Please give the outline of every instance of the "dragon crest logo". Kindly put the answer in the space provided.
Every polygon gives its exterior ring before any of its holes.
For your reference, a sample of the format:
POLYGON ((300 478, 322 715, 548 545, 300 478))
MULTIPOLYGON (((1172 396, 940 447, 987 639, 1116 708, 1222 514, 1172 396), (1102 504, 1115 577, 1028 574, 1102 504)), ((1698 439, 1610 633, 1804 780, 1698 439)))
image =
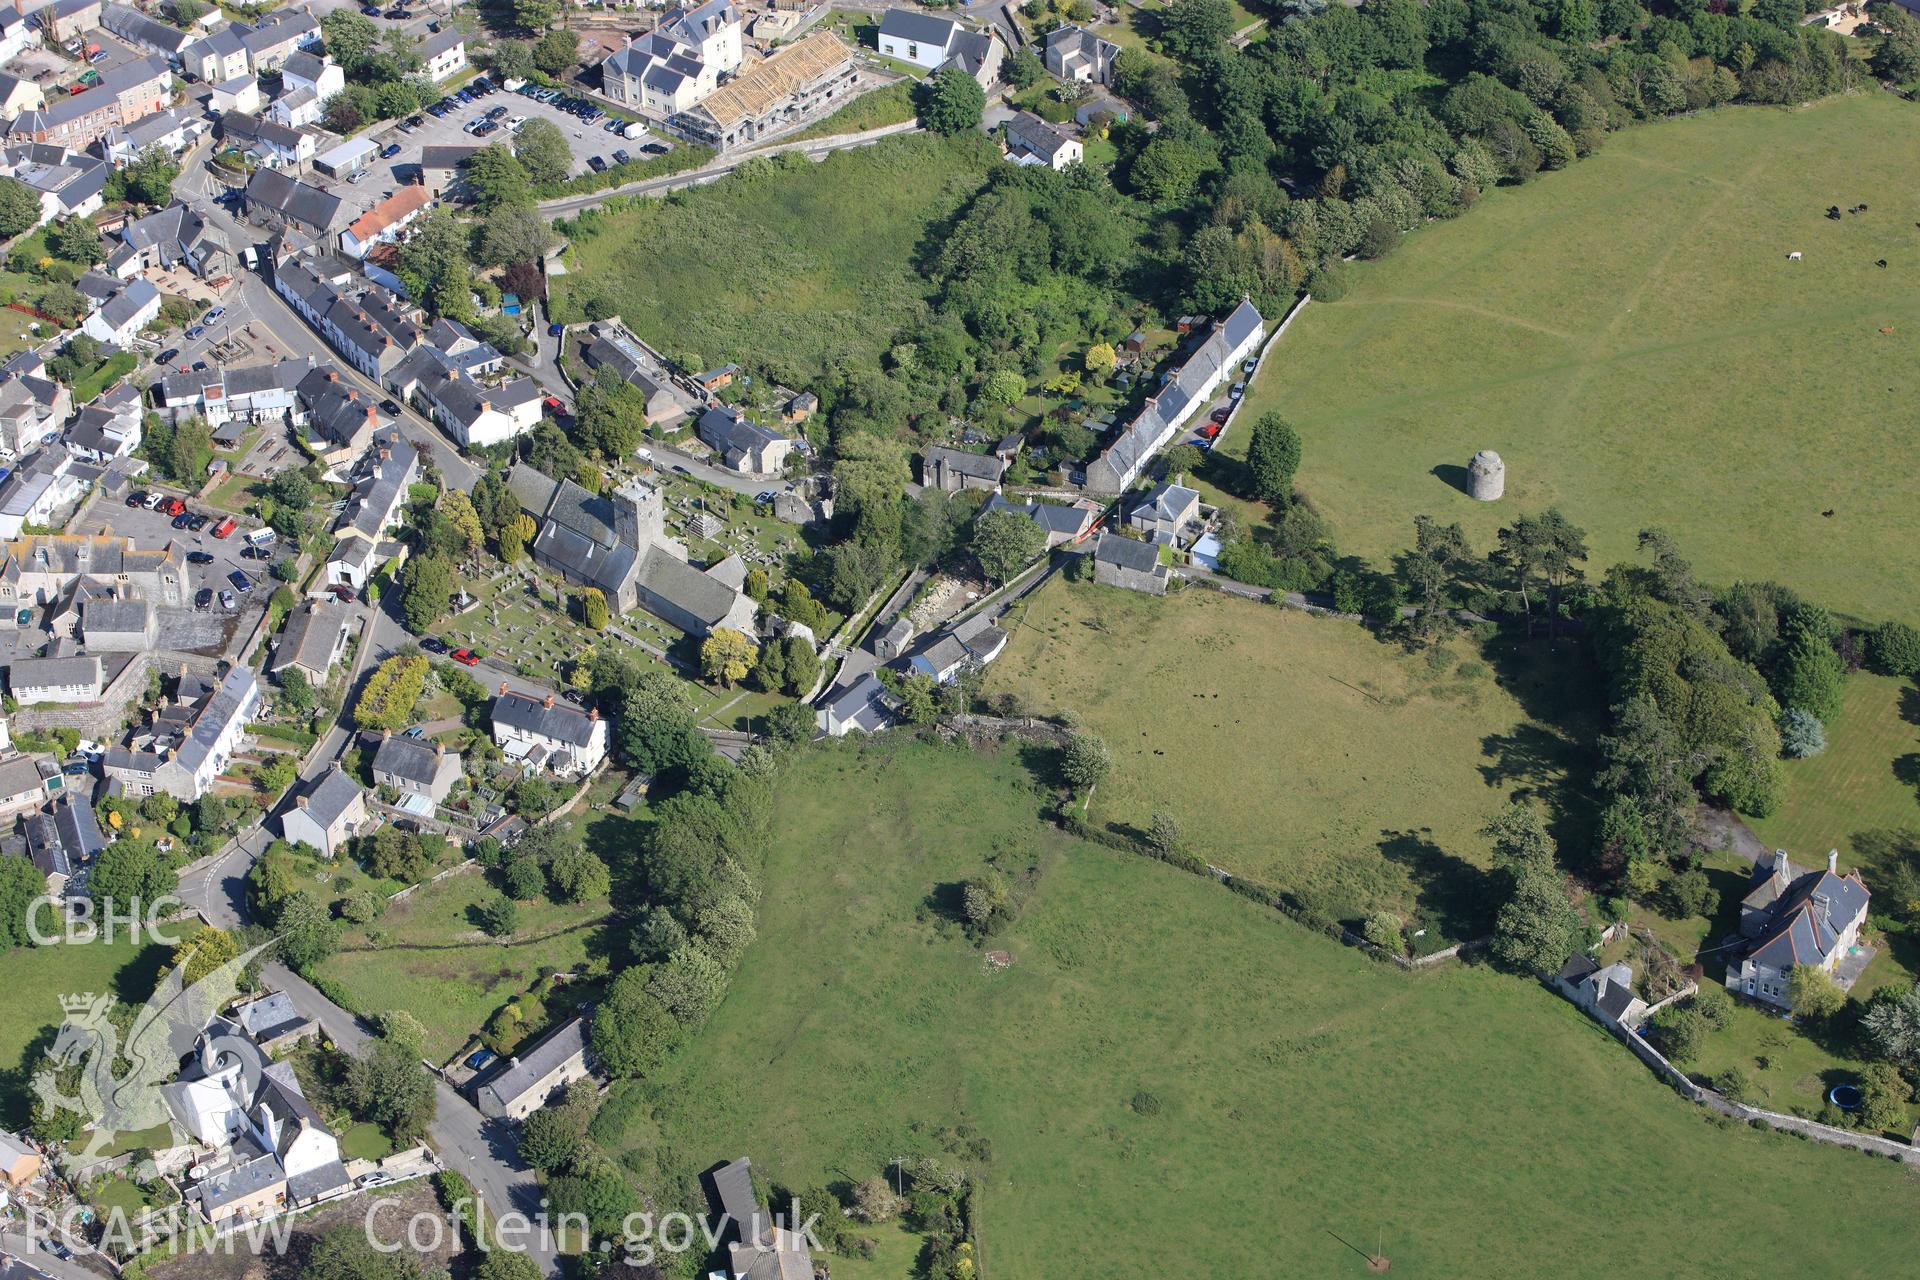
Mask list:
POLYGON ((115 997, 87 992, 61 998, 64 1018, 46 1060, 33 1077, 33 1088, 46 1109, 71 1111, 92 1121, 82 1158, 96 1156, 118 1135, 167 1125, 175 1141, 182 1140, 181 1128, 162 1090, 198 1045, 200 1064, 207 1078, 233 1077, 229 1086, 243 1088, 249 1097, 257 1088, 265 1057, 244 1035, 224 1032, 203 1036, 217 1013, 239 994, 240 977, 249 964, 271 945, 271 941, 228 960, 189 985, 185 978, 188 961, 172 966, 145 1005, 127 1017, 115 997))

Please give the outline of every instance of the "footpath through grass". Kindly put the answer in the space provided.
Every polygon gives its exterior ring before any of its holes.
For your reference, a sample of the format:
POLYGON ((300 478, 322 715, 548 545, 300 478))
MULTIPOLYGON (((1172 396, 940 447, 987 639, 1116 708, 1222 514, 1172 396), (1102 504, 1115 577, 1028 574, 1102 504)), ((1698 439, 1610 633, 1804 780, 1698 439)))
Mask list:
POLYGON ((592 301, 602 314, 619 314, 639 336, 692 367, 753 358, 805 378, 821 376, 833 364, 875 365, 897 329, 922 315, 931 286, 913 264, 929 224, 950 214, 982 181, 997 157, 982 135, 948 139, 916 134, 834 154, 817 164, 796 155, 756 160, 714 184, 577 220, 569 274, 555 281, 554 313, 562 321, 581 321, 592 301))
MULTIPOLYGON (((1420 229, 1384 262, 1357 267, 1347 300, 1310 306, 1281 342, 1250 395, 1254 411, 1277 408, 1297 423, 1305 445, 1299 485, 1331 519, 1339 548, 1382 562, 1411 543, 1416 513, 1463 523, 1478 550, 1490 550, 1498 525, 1555 503, 1590 534, 1593 572, 1633 555, 1638 530, 1664 525, 1711 583, 1772 577, 1837 610, 1920 621, 1920 506, 1912 502, 1912 460, 1920 434, 1911 406, 1920 398, 1919 112, 1888 94, 1869 91, 1788 111, 1735 107, 1616 134, 1598 154, 1522 188, 1491 192, 1464 217, 1420 229), (1465 464, 1478 449, 1496 449, 1507 463, 1505 500, 1478 504, 1463 493, 1465 464), (1864 204, 1867 211, 1830 220, 1825 209, 1864 204)), ((1231 433, 1224 451, 1243 455, 1250 432, 1231 433)))
POLYGON ((1044 800, 1011 750, 981 752, 897 742, 813 748, 781 785, 782 831, 766 866, 759 935, 713 1021, 658 1077, 614 1090, 597 1131, 651 1194, 678 1195, 712 1162, 748 1153, 766 1177, 792 1186, 882 1175, 890 1158, 937 1152, 942 1127, 968 1125, 989 1148, 979 1203, 984 1270, 1002 1280, 1052 1276, 1136 1278, 1173 1255, 1180 1275, 1248 1275, 1249 1248, 1299 1277, 1356 1273, 1364 1266, 1336 1236, 1387 1251, 1396 1274, 1493 1277, 1874 1273, 1909 1250, 1908 1225, 1920 1199, 1913 1175, 1892 1163, 1742 1128, 1721 1129, 1650 1077, 1624 1049, 1571 1006, 1536 985, 1480 967, 1451 966, 1413 977, 1376 964, 1196 876, 1068 838, 1034 819, 1044 800), (1018 922, 992 941, 1015 959, 1000 973, 928 904, 996 853, 1039 869, 1018 922), (1846 1204, 1847 1231, 1810 1233, 1795 1215, 1750 1213, 1754 1186, 1781 1204, 1846 1204), (1620 1248, 1623 1222, 1640 1244, 1620 1248))
POLYGON ((1498 641, 1484 650, 1462 635, 1435 656, 1407 656, 1358 626, 1194 589, 1162 599, 1095 585, 1055 580, 1007 619, 1011 645, 987 673, 987 692, 1012 692, 1023 706, 1043 713, 1071 710, 1108 742, 1114 769, 1095 792, 1090 818, 1145 831, 1157 810, 1174 816, 1191 850, 1219 866, 1297 893, 1311 893, 1341 919, 1378 907, 1422 916, 1456 939, 1477 936, 1489 909, 1481 887, 1486 844, 1477 831, 1517 791, 1557 801, 1576 755, 1557 723, 1586 714, 1587 664, 1579 650, 1498 641))

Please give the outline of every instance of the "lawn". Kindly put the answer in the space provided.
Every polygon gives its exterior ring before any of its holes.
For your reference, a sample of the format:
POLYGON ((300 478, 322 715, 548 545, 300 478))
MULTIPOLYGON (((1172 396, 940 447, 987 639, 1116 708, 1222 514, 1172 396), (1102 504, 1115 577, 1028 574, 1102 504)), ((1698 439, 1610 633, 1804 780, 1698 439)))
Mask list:
POLYGON ((498 893, 477 871, 449 876, 390 906, 385 915, 366 929, 348 929, 341 952, 324 963, 322 974, 355 1011, 364 1015, 399 1008, 412 1012, 428 1030, 424 1057, 443 1062, 476 1035, 494 1011, 530 987, 543 972, 576 970, 599 951, 599 924, 610 908, 605 900, 577 905, 558 905, 542 899, 520 904, 520 928, 505 942, 488 938, 472 919, 471 910, 498 893))
POLYGON ((1375 906, 1430 917, 1455 938, 1473 936, 1485 923, 1485 900, 1477 891, 1487 854, 1478 830, 1516 790, 1556 789, 1566 777, 1570 750, 1553 720, 1579 706, 1587 669, 1577 650, 1556 661, 1540 640, 1538 666, 1507 643, 1484 654, 1463 636, 1445 648, 1453 663, 1444 669, 1383 644, 1359 626, 1194 590, 1163 599, 1098 586, 1054 581, 1008 618, 1012 643, 987 674, 988 694, 1007 691, 1036 711, 1073 710, 1110 745, 1113 773, 1095 790, 1092 818, 1145 830, 1157 810, 1172 814, 1192 850, 1220 866, 1293 891, 1314 891, 1343 919, 1375 906))
POLYGON ((690 367, 752 358, 808 382, 841 362, 875 365, 898 329, 922 316, 930 287, 913 263, 929 224, 950 214, 980 183, 995 157, 983 136, 952 139, 915 135, 835 154, 817 165, 800 160, 749 164, 747 171, 662 200, 636 201, 630 209, 575 220, 569 273, 554 284, 555 318, 579 322, 587 311, 620 315, 639 336, 690 367), (637 274, 630 264, 644 260, 650 268, 637 274))
MULTIPOLYGON (((1591 574, 1633 555, 1639 529, 1665 526, 1709 582, 1774 578, 1839 611, 1920 620, 1920 509, 1911 500, 1911 458, 1920 438, 1910 407, 1920 395, 1920 310, 1911 190, 1920 171, 1920 114, 1877 91, 1785 111, 1728 109, 1625 131, 1573 168, 1484 196, 1466 217, 1418 230, 1386 261, 1357 266, 1345 301, 1311 305, 1284 337, 1251 393, 1253 410, 1280 409, 1298 425, 1305 445, 1299 485, 1331 520, 1338 546, 1381 562, 1410 543, 1417 513, 1463 523, 1476 548, 1491 549, 1496 528, 1516 515, 1556 504, 1589 533, 1591 574), (1505 500, 1479 505, 1460 489, 1467 460, 1480 448, 1496 449, 1507 463, 1505 500), (1869 211, 1829 221, 1825 209, 1865 202, 1869 211)), ((1250 431, 1235 430, 1223 449, 1243 454, 1250 431)))
POLYGON ((1827 729, 1828 748, 1815 758, 1786 762, 1787 796, 1777 814, 1765 819, 1748 817, 1746 821, 1770 846, 1784 848, 1804 866, 1822 861, 1828 849, 1840 848, 1845 865, 1874 852, 1874 841, 1856 847, 1855 836, 1920 826, 1920 696, 1911 683, 1862 671, 1847 678, 1841 712, 1827 729))
POLYGON ((1034 821, 1043 798, 1012 754, 893 742, 814 748, 780 786, 781 833, 763 877, 759 935, 713 1021, 658 1076, 614 1091, 596 1131, 650 1194, 678 1199, 714 1161, 747 1153, 769 1180, 799 1186, 881 1175, 889 1159, 941 1152, 941 1128, 967 1126, 988 1149, 978 1201, 983 1272, 1004 1280, 1052 1275, 1138 1277, 1173 1255, 1179 1275, 1249 1275, 1247 1224, 1259 1223, 1257 1253, 1300 1277, 1364 1273, 1346 1241, 1386 1251, 1396 1272, 1419 1276, 1651 1276, 1874 1271, 1905 1250, 1917 1183, 1891 1163, 1741 1128, 1719 1128, 1656 1081, 1594 1023, 1539 986, 1474 965, 1404 976, 1197 877, 1073 840, 1034 821), (1019 919, 992 942, 1015 958, 1000 974, 926 903, 999 852, 1039 870, 1019 919), (1847 1232, 1809 1232, 1791 1215, 1752 1215, 1753 1185, 1781 1203, 1846 1203, 1847 1232), (1630 1223, 1639 1247, 1620 1248, 1620 1223, 1630 1223))
POLYGON ((0 1125, 16 1130, 25 1125, 32 1100, 30 1074, 64 1017, 59 998, 65 995, 92 992, 111 993, 122 1002, 143 1005, 152 992, 158 971, 167 961, 172 948, 156 944, 135 944, 122 940, 110 945, 98 943, 17 949, 0 955, 0 1125))

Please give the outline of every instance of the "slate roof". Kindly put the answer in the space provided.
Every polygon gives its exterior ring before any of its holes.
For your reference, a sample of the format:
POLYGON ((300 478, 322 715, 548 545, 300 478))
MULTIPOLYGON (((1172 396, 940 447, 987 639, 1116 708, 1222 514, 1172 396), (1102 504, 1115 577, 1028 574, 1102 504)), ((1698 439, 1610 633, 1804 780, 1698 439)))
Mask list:
POLYGON ((1149 457, 1184 419, 1197 409, 1200 391, 1215 374, 1221 372, 1231 353, 1264 324, 1264 319, 1250 301, 1242 301, 1183 361, 1124 432, 1101 456, 1100 462, 1122 489, 1129 483, 1149 457))
POLYGON ((867 732, 873 732, 886 726, 891 720, 891 697, 876 676, 869 673, 830 700, 830 713, 837 721, 850 724, 867 732))
POLYGON ((276 991, 236 1007, 231 1016, 257 1043, 276 1038, 307 1024, 310 1020, 301 1015, 285 991, 276 991))
POLYGON ((929 467, 936 463, 958 474, 997 482, 1006 471, 1005 460, 989 455, 972 453, 940 445, 930 445, 925 450, 924 461, 929 467))
POLYGON ((542 1086, 542 1082, 557 1069, 577 1055, 584 1055, 587 1045, 587 1029, 584 1017, 576 1016, 563 1024, 508 1064, 482 1087, 507 1106, 512 1106, 531 1090, 542 1086))
POLYGON ((730 462, 788 438, 744 417, 737 410, 724 406, 711 406, 698 419, 696 431, 700 439, 723 454, 730 462))
POLYGON ((514 691, 496 697, 492 714, 493 724, 506 726, 531 735, 543 737, 578 747, 586 747, 591 740, 595 722, 589 715, 558 699, 549 706, 545 701, 514 691))
POLYGON ((1184 518, 1199 499, 1198 491, 1169 482, 1163 482, 1148 493, 1134 510, 1133 516, 1160 521, 1172 521, 1184 518))
POLYGON ((415 52, 423 61, 427 61, 442 53, 464 44, 467 37, 453 26, 448 26, 441 31, 431 35, 421 42, 415 52))
POLYGON ((275 673, 297 664, 310 670, 324 672, 328 669, 341 633, 349 615, 343 606, 317 600, 310 600, 291 611, 268 670, 275 673))
POLYGON ((392 735, 384 739, 374 755, 372 766, 375 775, 385 774, 396 776, 421 785, 429 785, 435 781, 445 754, 434 744, 400 735, 392 735))
POLYGON ((245 197, 249 208, 258 205, 273 211, 301 225, 324 231, 330 230, 340 217, 342 205, 340 198, 269 168, 257 169, 249 180, 245 197))
POLYGON ((1094 552, 1096 560, 1139 572, 1150 573, 1159 565, 1159 549, 1155 544, 1124 537, 1117 534, 1103 532, 1096 541, 1094 552))
POLYGON ((304 50, 298 50, 288 56, 281 66, 283 78, 290 76, 312 83, 318 81, 328 64, 320 55, 304 50))
POLYGON ((211 754, 220 737, 235 718, 239 717, 243 704, 257 691, 257 681, 253 669, 244 665, 236 665, 224 678, 195 716, 189 731, 174 757, 188 773, 195 774, 211 754))
POLYGON ((726 620, 740 594, 719 580, 656 547, 649 547, 642 560, 639 584, 643 591, 670 602, 709 628, 726 620))
POLYGON ((878 30, 878 35, 928 45, 945 51, 959 25, 952 20, 914 11, 889 8, 882 17, 878 30))
POLYGON ((142 47, 152 48, 170 55, 178 54, 187 44, 195 39, 194 34, 155 19, 124 4, 108 3, 102 7, 100 25, 108 31, 142 47))
POLYGON ((101 680, 100 660, 92 654, 69 657, 15 658, 9 667, 8 682, 18 697, 24 691, 71 685, 89 685, 97 689, 101 680))
POLYGON ((1857 875, 1840 876, 1824 868, 1802 875, 1772 904, 1769 920, 1747 951, 1748 960, 1785 972, 1797 964, 1819 965, 1832 956, 1844 928, 1865 916, 1870 895, 1857 875))
POLYGON ((361 786, 335 764, 304 792, 307 802, 304 807, 307 814, 323 827, 330 827, 343 816, 362 793, 361 786))
POLYGON ((144 635, 151 617, 150 607, 145 601, 127 599, 91 601, 82 607, 82 632, 90 639, 113 635, 144 635))

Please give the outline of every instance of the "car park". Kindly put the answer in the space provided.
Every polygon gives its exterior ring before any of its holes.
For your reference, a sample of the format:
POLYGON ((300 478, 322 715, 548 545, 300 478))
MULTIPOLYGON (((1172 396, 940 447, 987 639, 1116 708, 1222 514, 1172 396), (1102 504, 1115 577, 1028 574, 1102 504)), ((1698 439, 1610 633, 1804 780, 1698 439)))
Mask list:
POLYGON ((214 563, 215 557, 209 553, 197 550, 187 553, 187 563, 202 565, 214 563))
POLYGON ((227 580, 239 591, 244 594, 251 591, 254 584, 246 573, 237 569, 228 573, 227 580))
POLYGON ((210 588, 202 588, 196 594, 194 600, 194 608, 201 610, 205 610, 211 607, 214 599, 214 591, 210 588))
POLYGON ((238 606, 237 598, 231 590, 222 590, 219 594, 219 600, 222 608, 227 611, 235 611, 238 606))
POLYGON ((401 153, 402 149, 400 145, 396 143, 387 145, 380 154, 383 159, 391 159, 401 153))

